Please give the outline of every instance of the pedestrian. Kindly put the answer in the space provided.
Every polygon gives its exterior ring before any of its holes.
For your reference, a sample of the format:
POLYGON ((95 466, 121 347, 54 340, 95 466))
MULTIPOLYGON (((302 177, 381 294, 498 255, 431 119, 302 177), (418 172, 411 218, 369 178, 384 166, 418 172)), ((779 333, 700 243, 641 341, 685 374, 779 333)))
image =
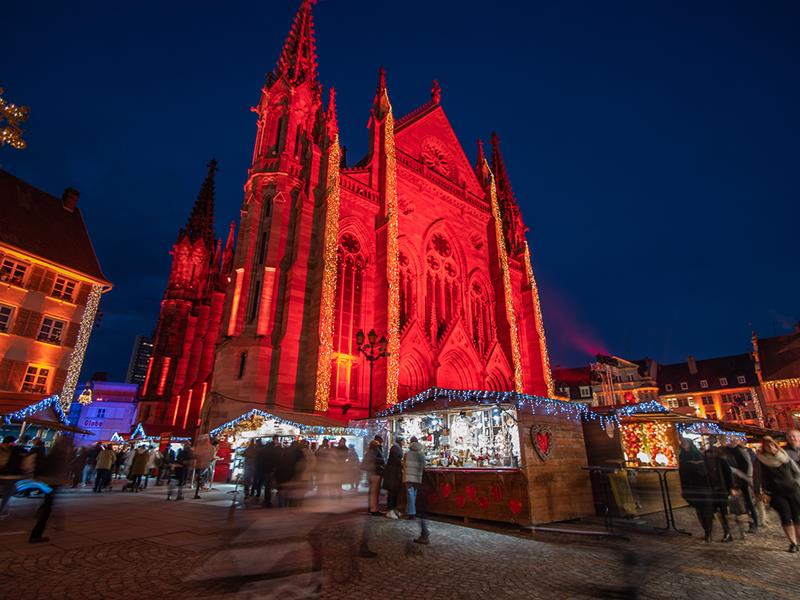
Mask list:
POLYGON ((362 476, 360 465, 360 461, 354 445, 350 444, 348 448, 347 464, 350 475, 350 491, 357 491, 359 487, 362 476))
POLYGON ((150 445, 148 448, 148 458, 145 471, 143 488, 147 489, 150 475, 156 477, 157 468, 161 460, 161 455, 157 447, 150 445))
POLYGON ((744 510, 749 517, 750 521, 748 533, 756 533, 760 524, 759 517, 756 507, 754 484, 755 479, 754 458, 741 436, 732 436, 729 446, 729 451, 734 463, 732 468, 733 480, 733 486, 740 497, 737 501, 743 504, 744 510))
POLYGON ((712 499, 712 492, 708 476, 706 462, 702 454, 693 442, 687 438, 680 438, 679 471, 682 496, 695 511, 705 535, 705 542, 712 542, 713 517, 714 513, 712 499))
POLYGON ((283 508, 295 506, 296 502, 295 478, 297 470, 298 464, 302 458, 302 451, 299 449, 297 441, 293 441, 288 448, 282 448, 278 457, 277 465, 275 471, 275 478, 277 483, 278 493, 278 506, 283 508))
POLYGON ((785 533, 790 542, 788 551, 792 553, 798 553, 798 542, 800 538, 800 468, 789 456, 787 452, 780 448, 772 437, 766 435, 762 440, 762 449, 757 454, 757 458, 762 466, 764 489, 771 496, 770 505, 778 514, 785 533))
POLYGON ((187 479, 191 479, 191 474, 195 464, 195 455, 190 441, 186 441, 183 446, 179 451, 176 457, 177 470, 176 471, 177 484, 178 488, 176 500, 183 500, 183 488, 187 479))
POLYGON ((263 460, 263 447, 261 439, 257 439, 250 442, 244 453, 244 476, 245 482, 244 487, 246 496, 253 496, 257 498, 260 496, 260 491, 262 484, 260 470, 260 461, 263 460))
POLYGON ((334 495, 337 499, 342 500, 343 486, 350 478, 348 463, 349 454, 345 437, 341 437, 336 445, 332 449, 334 473, 334 485, 333 489, 334 495))
POLYGON ((77 488, 80 483, 87 458, 87 452, 85 447, 78 447, 74 449, 72 457, 70 461, 69 468, 71 479, 71 488, 77 488))
POLYGON ((138 447, 134 453, 128 477, 130 483, 125 486, 135 492, 140 491, 142 483, 142 478, 146 472, 149 459, 149 453, 144 445, 138 447))
POLYGON ((785 436, 787 441, 787 445, 785 450, 789 457, 792 458, 800 467, 800 431, 796 429, 792 429, 787 431, 785 436))
POLYGON ((23 478, 22 467, 22 459, 25 454, 24 448, 15 442, 14 436, 5 436, 0 447, 0 495, 2 499, 0 502, 0 519, 6 519, 9 515, 8 506, 12 496, 14 495, 17 481, 23 478))
POLYGON ((381 482, 385 466, 385 462, 382 449, 382 439, 379 435, 375 435, 369 445, 362 464, 362 468, 367 474, 369 489, 369 513, 374 516, 383 516, 379 509, 379 498, 381 486, 381 482))
POLYGON ((264 497, 262 505, 265 508, 272 508, 272 491, 276 481, 275 474, 281 455, 280 441, 278 436, 274 436, 272 440, 263 446, 259 454, 258 463, 259 476, 263 483, 264 491, 264 497))
POLYGON ((316 461, 316 455, 311 451, 309 441, 307 440, 301 440, 300 447, 303 454, 303 458, 299 465, 299 472, 297 477, 298 483, 298 491, 300 496, 303 497, 313 489, 313 483, 316 461))
POLYGON ((409 449, 403 457, 403 466, 402 464, 403 478, 407 497, 406 504, 406 513, 407 517, 413 519, 416 515, 416 508, 418 493, 422 482, 425 463, 425 457, 422 445, 416 437, 411 437, 410 442, 409 449))
POLYGON ((106 486, 110 486, 111 478, 111 470, 116 461, 116 455, 109 445, 108 447, 103 447, 96 458, 96 470, 94 488, 94 493, 101 493, 106 486))
POLYGON ((705 454, 706 465, 711 491, 711 501, 713 512, 718 518, 723 528, 724 534, 720 542, 732 542, 733 538, 728 519, 731 494, 733 487, 733 479, 729 457, 724 447, 715 444, 707 450, 705 454))
POLYGON ((334 470, 334 464, 335 456, 330 445, 330 439, 324 438, 315 453, 316 463, 316 468, 318 477, 319 493, 320 497, 331 497, 334 487, 333 482, 335 477, 334 470))
POLYGON ((124 466, 126 455, 125 451, 123 447, 119 447, 116 452, 115 461, 113 469, 113 479, 119 479, 124 466))
POLYGON ((387 491, 387 510, 386 517, 394 519, 399 518, 398 509, 398 498, 403 486, 403 440, 400 436, 396 436, 389 451, 383 474, 383 479, 382 488, 387 491))
POLYGON ((72 439, 62 435, 57 437, 48 454, 42 456, 35 470, 37 474, 37 480, 44 484, 45 490, 43 502, 37 513, 38 518, 29 538, 29 543, 41 543, 49 541, 49 538, 43 536, 44 531, 50 515, 56 494, 65 480, 69 466, 69 459, 72 453, 72 439))
POLYGON ((101 450, 101 444, 98 442, 87 451, 86 462, 83 472, 82 485, 85 486, 92 482, 94 478, 97 458, 101 450))
POLYGON ((209 434, 203 434, 198 437, 195 447, 195 492, 194 499, 200 499, 199 491, 201 487, 205 482, 208 475, 208 469, 211 463, 214 453, 214 448, 211 444, 209 434))

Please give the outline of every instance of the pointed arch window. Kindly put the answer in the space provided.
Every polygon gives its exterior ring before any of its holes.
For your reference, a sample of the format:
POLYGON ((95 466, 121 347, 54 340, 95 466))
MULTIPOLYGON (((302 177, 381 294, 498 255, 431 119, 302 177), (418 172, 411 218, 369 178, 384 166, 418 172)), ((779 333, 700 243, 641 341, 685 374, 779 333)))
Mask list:
POLYGON ((430 241, 426 249, 426 263, 427 267, 425 285, 426 300, 425 305, 425 328, 426 334, 432 343, 438 344, 461 310, 460 291, 458 280, 458 270, 454 259, 450 242, 441 234, 435 234, 430 241))
POLYGON ((403 331, 405 327, 411 320, 414 314, 415 302, 415 292, 414 288, 416 279, 413 270, 410 259, 404 252, 399 252, 399 278, 400 288, 399 292, 400 308, 400 331, 403 331))
POLYGON ((334 358, 332 384, 332 393, 339 399, 352 400, 357 398, 358 351, 355 342, 355 333, 362 327, 363 293, 364 273, 366 265, 366 260, 360 243, 354 235, 346 232, 340 239, 338 251, 338 273, 334 333, 334 358))
POLYGON ((492 311, 491 294, 486 285, 477 280, 473 280, 470 286, 470 330, 473 343, 480 356, 485 356, 489 349, 495 335, 495 330, 492 311))

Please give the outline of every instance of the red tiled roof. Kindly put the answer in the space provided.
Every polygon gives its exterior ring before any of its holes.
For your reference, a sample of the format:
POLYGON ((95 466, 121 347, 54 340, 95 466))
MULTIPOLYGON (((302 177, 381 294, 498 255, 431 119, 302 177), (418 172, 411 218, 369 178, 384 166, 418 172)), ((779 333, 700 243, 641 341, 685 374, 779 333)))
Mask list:
POLYGON ((4 243, 43 259, 103 282, 109 283, 101 269, 79 209, 65 210, 61 200, 0 169, 0 243, 4 243))

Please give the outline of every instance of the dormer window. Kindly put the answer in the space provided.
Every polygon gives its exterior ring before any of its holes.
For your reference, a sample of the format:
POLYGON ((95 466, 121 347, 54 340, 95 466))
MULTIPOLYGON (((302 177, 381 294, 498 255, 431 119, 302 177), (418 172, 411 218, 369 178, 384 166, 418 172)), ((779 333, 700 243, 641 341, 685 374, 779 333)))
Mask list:
POLYGON ((726 377, 722 377, 719 379, 721 387, 722 386, 726 386, 728 385, 728 381, 726 377))
POLYGON ((744 384, 746 383, 746 379, 745 376, 739 375, 737 378, 737 382, 740 384, 744 384))
POLYGON ((685 391, 688 390, 688 384, 685 382, 681 382, 680 385, 681 390, 685 391))
POLYGON ((708 388, 708 382, 706 379, 702 379, 701 381, 700 379, 700 387, 704 389, 708 388))
POLYGON ((671 392, 673 388, 671 384, 665 384, 665 391, 670 392, 671 392))

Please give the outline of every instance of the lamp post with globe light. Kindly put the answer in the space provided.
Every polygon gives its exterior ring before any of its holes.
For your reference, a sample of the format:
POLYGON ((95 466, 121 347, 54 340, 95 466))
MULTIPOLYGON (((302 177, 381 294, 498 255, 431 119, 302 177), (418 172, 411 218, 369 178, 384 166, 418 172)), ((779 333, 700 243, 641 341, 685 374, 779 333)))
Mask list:
POLYGON ((383 335, 379 340, 377 334, 374 329, 372 329, 365 335, 362 329, 356 333, 356 340, 358 349, 365 357, 369 364, 370 369, 369 376, 369 395, 368 418, 372 418, 373 395, 373 367, 376 360, 390 356, 390 354, 387 350, 388 342, 387 338, 383 335))

